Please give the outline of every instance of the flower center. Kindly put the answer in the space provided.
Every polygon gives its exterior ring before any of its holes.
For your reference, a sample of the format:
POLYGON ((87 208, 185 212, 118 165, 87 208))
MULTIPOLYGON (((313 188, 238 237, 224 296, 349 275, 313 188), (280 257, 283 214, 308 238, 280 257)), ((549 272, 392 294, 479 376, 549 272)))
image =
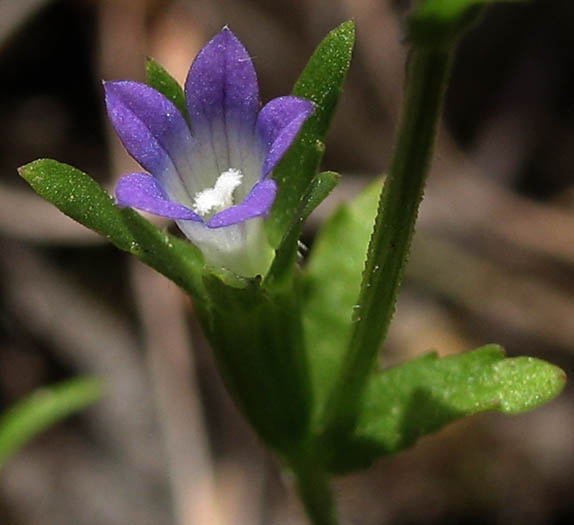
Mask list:
POLYGON ((213 187, 202 190, 195 195, 193 206, 196 212, 203 216, 211 212, 219 212, 233 205, 233 192, 241 183, 243 176, 242 171, 231 168, 221 174, 213 187))

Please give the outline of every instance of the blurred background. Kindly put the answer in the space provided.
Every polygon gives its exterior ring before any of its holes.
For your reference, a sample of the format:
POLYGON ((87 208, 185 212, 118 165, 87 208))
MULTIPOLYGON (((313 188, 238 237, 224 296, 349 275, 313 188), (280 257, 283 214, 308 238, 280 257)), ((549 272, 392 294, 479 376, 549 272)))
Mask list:
MULTIPOLYGON (((4 525, 301 524, 305 521, 288 482, 238 415, 223 388, 194 318, 192 305, 172 284, 75 223, 36 196, 15 173, 18 166, 44 156, 79 166, 111 190, 115 179, 135 166, 119 146, 104 115, 101 79, 143 79, 145 56, 153 56, 181 82, 198 49, 227 23, 253 55, 264 101, 287 93, 316 45, 330 29, 351 16, 357 21, 358 37, 352 69, 327 145, 324 167, 345 174, 338 190, 310 219, 304 240, 311 245, 317 228, 337 203, 350 198, 388 166, 402 96, 406 55, 401 25, 408 1, 371 0, 0 0, 0 409, 4 409, 39 387, 82 374, 104 378, 107 392, 104 401, 44 433, 9 462, 0 474, 0 522, 4 525)), ((445 356, 497 341, 512 355, 526 354, 552 361, 574 378, 574 4, 568 0, 540 0, 533 3, 493 6, 482 24, 466 36, 459 49, 413 252, 385 354, 385 364, 393 364, 433 348, 445 356)), ((574 522, 574 389, 571 383, 557 400, 531 413, 515 417, 486 414, 452 425, 396 457, 380 461, 366 473, 340 478, 336 484, 344 524, 493 523, 561 524, 574 522)))

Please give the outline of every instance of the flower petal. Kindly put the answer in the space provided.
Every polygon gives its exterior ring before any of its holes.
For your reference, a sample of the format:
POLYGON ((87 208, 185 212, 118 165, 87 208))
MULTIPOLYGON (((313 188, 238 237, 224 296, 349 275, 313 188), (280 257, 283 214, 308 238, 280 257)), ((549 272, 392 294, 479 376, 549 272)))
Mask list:
POLYGON ((144 173, 134 173, 123 176, 116 186, 116 196, 117 202, 120 207, 131 207, 160 216, 172 219, 182 219, 202 222, 202 218, 189 208, 181 204, 168 200, 159 182, 153 177, 144 173))
POLYGON ((229 208, 213 215, 206 224, 210 228, 218 228, 237 224, 253 218, 267 215, 275 199, 277 191, 277 185, 274 180, 268 179, 255 185, 241 204, 229 208))
MULTIPOLYGON (((192 146, 192 139, 190 131, 184 118, 176 107, 169 100, 156 90, 144 84, 132 81, 104 82, 106 103, 109 115, 116 131, 129 153, 147 170, 160 178, 169 196, 175 191, 181 194, 181 184, 167 178, 177 174, 170 168, 174 165, 181 180, 185 186, 182 176, 190 172, 187 155, 192 146)), ((193 191, 195 187, 187 189, 193 191)))
POLYGON ((290 96, 276 98, 266 104, 259 114, 256 125, 257 138, 266 156, 263 166, 261 176, 266 177, 278 163, 293 142, 307 118, 314 112, 314 106, 312 102, 298 97, 290 96))
POLYGON ((282 96, 274 99, 267 103, 259 113, 256 125, 257 137, 264 148, 268 151, 282 130, 295 119, 304 114, 308 117, 314 112, 314 104, 306 99, 294 96, 282 96))
POLYGON ((214 170, 219 174, 230 168, 242 169, 242 157, 246 155, 253 138, 253 133, 259 102, 258 85, 255 71, 250 57, 242 44, 226 26, 222 31, 211 40, 200 52, 193 63, 188 74, 185 87, 187 105, 194 137, 204 146, 210 145, 213 149, 214 170))

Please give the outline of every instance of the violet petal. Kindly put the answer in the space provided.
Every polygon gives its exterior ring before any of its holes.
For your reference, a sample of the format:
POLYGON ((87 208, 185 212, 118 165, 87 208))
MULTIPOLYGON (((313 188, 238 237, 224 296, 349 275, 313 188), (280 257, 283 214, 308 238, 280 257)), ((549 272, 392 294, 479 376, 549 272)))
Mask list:
POLYGON ((186 153, 192 146, 191 134, 184 118, 176 107, 163 95, 151 87, 141 83, 130 81, 119 81, 104 83, 106 103, 109 115, 116 131, 129 153, 146 169, 158 177, 162 175, 169 165, 168 156, 180 173, 186 173, 188 169, 186 153))
POLYGON ((213 215, 206 225, 211 228, 218 228, 240 223, 252 218, 263 216, 267 215, 275 199, 277 191, 277 185, 275 181, 271 179, 267 179, 256 184, 241 204, 231 207, 213 215))
POLYGON ((264 160, 261 172, 261 178, 267 177, 280 161, 291 146, 309 115, 308 113, 301 113, 282 129, 273 143, 264 160))
POLYGON ((245 48, 230 30, 226 27, 202 49, 191 66, 185 85, 186 100, 194 138, 204 146, 209 145, 213 150, 217 173, 221 173, 230 168, 242 168, 242 160, 251 142, 259 104, 258 84, 255 71, 250 57, 245 48))
POLYGON ((118 182, 115 190, 117 202, 120 207, 131 207, 160 216, 172 219, 181 219, 202 222, 202 218, 189 208, 181 204, 168 200, 162 187, 154 177, 144 173, 133 173, 123 176, 118 182))
POLYGON ((309 101, 299 97, 291 96, 284 96, 273 99, 264 106, 260 112, 257 119, 256 126, 257 138, 265 152, 269 151, 280 133, 294 120, 304 115, 307 119, 314 111, 314 105, 309 101))

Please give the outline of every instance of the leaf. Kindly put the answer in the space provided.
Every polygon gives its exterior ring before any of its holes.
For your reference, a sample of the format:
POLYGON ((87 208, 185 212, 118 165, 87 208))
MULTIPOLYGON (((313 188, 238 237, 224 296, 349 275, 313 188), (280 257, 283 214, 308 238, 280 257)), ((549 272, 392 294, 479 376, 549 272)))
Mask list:
POLYGON ((161 93, 173 103, 179 110, 183 116, 187 118, 187 111, 184 92, 182 88, 176 80, 157 62, 153 59, 148 57, 146 61, 146 83, 161 93))
POLYGON ((353 307, 359 294, 361 278, 382 184, 380 180, 371 185, 351 203, 342 205, 325 224, 316 238, 303 278, 303 318, 304 334, 307 348, 316 414, 321 412, 328 393, 334 384, 351 332, 353 307))
POLYGON ((48 159, 41 159, 19 168, 19 173, 39 195, 53 204, 65 214, 87 227, 104 236, 122 250, 129 252, 179 285, 194 297, 203 296, 202 274, 205 270, 202 253, 190 243, 163 232, 130 208, 122 209, 115 205, 112 199, 99 184, 86 174, 71 166, 48 159))
POLYGON ((301 198, 310 182, 317 172, 324 150, 324 142, 327 131, 335 110, 350 63, 355 31, 353 21, 347 21, 329 33, 318 47, 294 86, 293 94, 315 102, 315 111, 305 124, 298 138, 274 171, 274 178, 279 182, 279 191, 267 225, 267 232, 272 246, 278 246, 297 212, 301 198))
POLYGON ((516 414, 535 408, 557 396, 565 385, 566 376, 560 368, 533 357, 505 358, 503 349, 497 345, 488 345, 473 351, 440 359, 434 352, 373 375, 368 386, 354 437, 348 443, 340 443, 330 459, 330 466, 333 471, 340 472, 364 468, 380 457, 397 452, 414 444, 420 437, 438 430, 452 421, 481 412, 496 411, 508 414, 516 414))
POLYGON ((0 417, 0 467, 5 464, 6 460, 33 438, 40 433, 66 417, 87 407, 99 399, 102 395, 102 386, 100 381, 92 379, 74 379, 50 387, 39 390, 12 407, 0 417))
MULTIPOLYGON (((451 421, 479 412, 493 410, 508 413, 517 413, 534 408, 557 395, 563 387, 565 376, 559 368, 534 358, 524 357, 505 359, 502 349, 494 344, 467 353, 442 359, 431 354, 373 375, 366 390, 356 431, 351 441, 321 443, 319 451, 332 471, 340 473, 364 468, 382 456, 395 453, 415 443, 419 437, 437 430, 451 421)), ((308 354, 314 402, 317 406, 315 418, 320 415, 329 392, 334 384, 352 327, 351 312, 359 292, 361 275, 381 188, 381 180, 374 183, 350 203, 341 206, 323 227, 316 240, 304 277, 303 325, 308 354)))
POLYGON ((280 284, 291 286, 290 281, 288 277, 292 276, 296 263, 298 242, 304 222, 316 207, 327 197, 337 184, 341 176, 334 172, 323 172, 313 178, 301 200, 300 206, 277 251, 271 267, 268 272, 265 279, 264 285, 268 287, 280 284))

